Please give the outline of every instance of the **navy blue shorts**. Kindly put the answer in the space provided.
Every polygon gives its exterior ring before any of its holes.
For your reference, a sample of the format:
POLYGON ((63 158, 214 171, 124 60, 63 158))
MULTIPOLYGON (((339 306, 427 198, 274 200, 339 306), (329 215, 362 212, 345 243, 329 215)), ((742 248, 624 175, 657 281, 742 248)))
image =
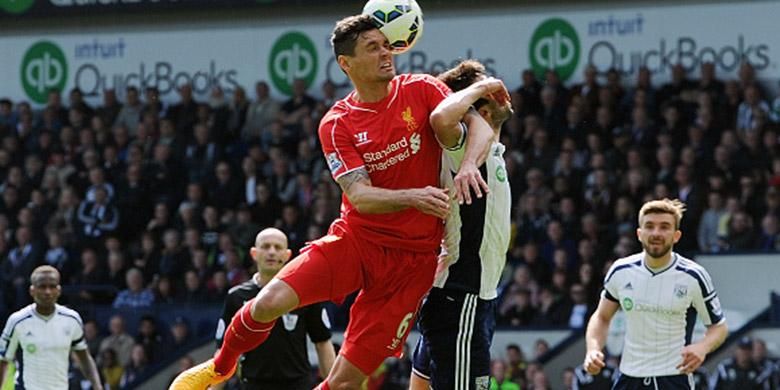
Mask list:
POLYGON ((694 390, 694 385, 693 376, 684 374, 668 376, 648 377, 640 378, 628 376, 620 373, 611 390, 646 390, 650 389, 655 390, 694 390))
POLYGON ((430 381, 433 389, 488 389, 490 368, 490 348, 495 328, 496 300, 481 300, 478 295, 433 288, 426 298, 419 315, 419 327, 422 334, 414 351, 413 368, 415 374, 430 381))

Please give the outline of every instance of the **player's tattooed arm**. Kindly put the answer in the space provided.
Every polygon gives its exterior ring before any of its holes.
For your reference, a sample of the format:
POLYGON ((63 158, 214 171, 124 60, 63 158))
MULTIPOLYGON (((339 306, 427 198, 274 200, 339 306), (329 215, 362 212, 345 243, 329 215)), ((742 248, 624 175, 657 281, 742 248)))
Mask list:
POLYGON ((360 168, 345 174, 339 177, 337 181, 343 192, 349 197, 350 191, 355 184, 361 184, 371 186, 371 182, 369 174, 365 168, 360 168))
POLYGON ((360 168, 340 176, 337 181, 349 201, 360 213, 371 214, 391 213, 403 210, 410 207, 414 207, 424 213, 442 218, 446 218, 449 208, 449 196, 446 190, 430 186, 423 188, 395 190, 391 190, 373 186, 366 168, 360 168))

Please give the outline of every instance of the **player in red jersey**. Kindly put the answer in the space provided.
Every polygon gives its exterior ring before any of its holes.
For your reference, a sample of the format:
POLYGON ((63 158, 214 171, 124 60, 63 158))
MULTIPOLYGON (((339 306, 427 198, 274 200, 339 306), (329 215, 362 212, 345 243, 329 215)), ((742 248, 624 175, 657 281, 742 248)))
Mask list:
POLYGON ((328 300, 339 301, 352 292, 361 290, 353 306, 342 349, 327 379, 317 388, 324 389, 358 389, 368 374, 374 371, 386 357, 400 354, 422 298, 432 285, 450 195, 439 186, 441 147, 455 147, 466 141, 466 154, 456 179, 459 199, 470 203, 471 190, 478 197, 488 189, 477 168, 477 161, 484 157, 493 134, 486 122, 472 110, 456 120, 435 108, 445 99, 457 99, 476 90, 485 95, 506 91, 501 81, 489 79, 471 86, 469 90, 450 95, 448 87, 429 75, 396 75, 389 43, 366 15, 347 17, 337 23, 331 40, 338 63, 355 86, 355 90, 333 106, 320 123, 319 135, 331 173, 343 190, 341 217, 333 222, 327 235, 311 243, 294 259, 251 301, 236 314, 225 332, 223 344, 213 359, 182 373, 170 387, 176 390, 205 389, 208 385, 222 381, 231 375, 242 352, 253 349, 264 341, 277 318, 297 307, 328 300))

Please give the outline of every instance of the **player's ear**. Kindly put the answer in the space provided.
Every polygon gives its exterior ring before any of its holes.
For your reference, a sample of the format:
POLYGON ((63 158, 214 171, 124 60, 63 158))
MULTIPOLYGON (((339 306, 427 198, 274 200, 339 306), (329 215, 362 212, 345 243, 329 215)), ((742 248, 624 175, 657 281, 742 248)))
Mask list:
POLYGON ((682 235, 682 231, 678 229, 677 229, 674 234, 674 243, 676 244, 680 239, 682 235))
POLYGON ((641 227, 637 227, 636 232, 637 239, 641 242, 641 227))
POLYGON ((290 259, 292 255, 292 251, 290 249, 286 249, 284 253, 284 263, 287 263, 290 259))
POLYGON ((348 72, 348 71, 350 67, 349 61, 349 57, 345 55, 339 55, 337 58, 337 62, 340 67, 344 72, 348 72))
POLYGON ((489 104, 486 104, 482 105, 478 110, 478 112, 487 123, 492 123, 492 116, 491 111, 487 108, 489 108, 489 104))
POLYGON ((256 257, 257 249, 254 245, 253 247, 251 247, 249 251, 250 257, 250 258, 254 261, 256 257))

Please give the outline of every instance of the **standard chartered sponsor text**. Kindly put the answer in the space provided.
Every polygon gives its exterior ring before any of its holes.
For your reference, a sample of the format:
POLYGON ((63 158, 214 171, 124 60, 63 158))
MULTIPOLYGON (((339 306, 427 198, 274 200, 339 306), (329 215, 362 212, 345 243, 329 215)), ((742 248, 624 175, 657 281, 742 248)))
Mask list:
POLYGON ((366 168, 369 173, 378 170, 385 170, 394 165, 410 157, 411 153, 410 149, 408 148, 409 143, 405 135, 402 139, 394 143, 388 144, 386 148, 377 152, 368 152, 363 154, 363 158, 366 164, 366 168), (394 155, 389 156, 394 153, 394 155))

